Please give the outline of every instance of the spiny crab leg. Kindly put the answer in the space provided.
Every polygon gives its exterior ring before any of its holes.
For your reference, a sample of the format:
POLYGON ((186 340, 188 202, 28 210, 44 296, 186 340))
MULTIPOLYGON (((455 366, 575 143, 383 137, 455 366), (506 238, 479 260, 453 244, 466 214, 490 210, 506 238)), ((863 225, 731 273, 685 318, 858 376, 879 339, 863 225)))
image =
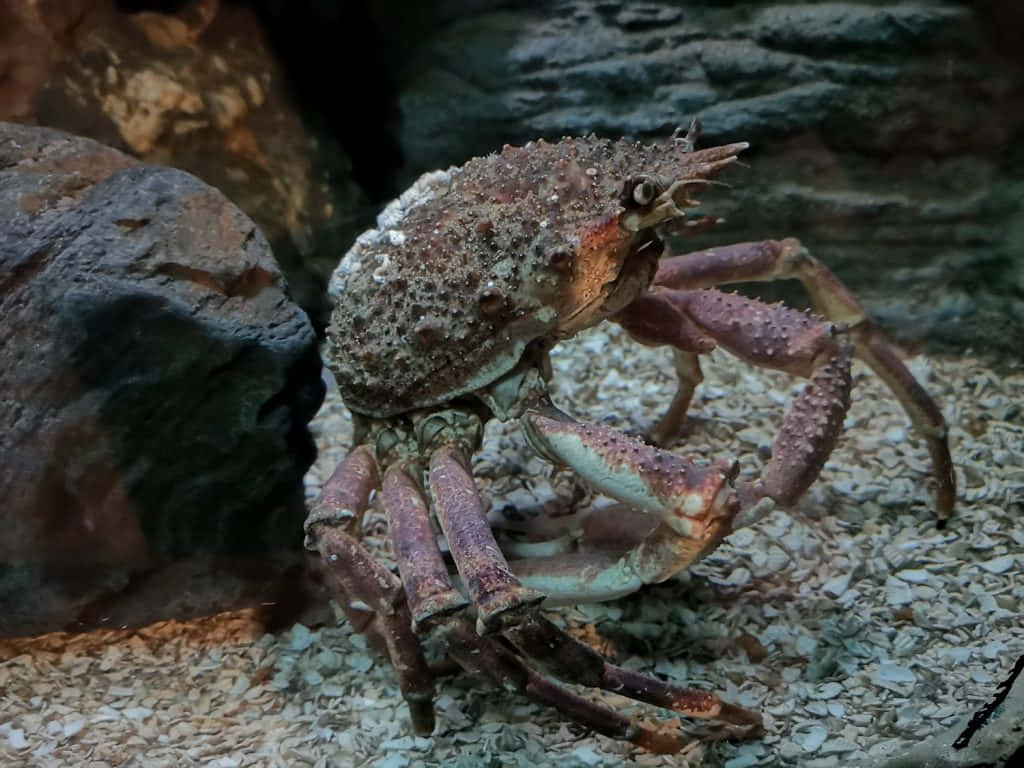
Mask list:
POLYGON ((687 458, 656 448, 606 427, 574 421, 549 407, 544 412, 529 410, 521 419, 528 442, 543 456, 558 464, 568 465, 596 490, 653 515, 660 522, 647 537, 619 557, 579 557, 565 560, 565 568, 552 559, 516 563, 516 573, 524 583, 545 591, 557 602, 609 599, 670 578, 715 547, 732 529, 733 519, 741 508, 730 483, 736 472, 735 463, 717 462, 702 468, 687 458))
POLYGON ((361 445, 349 453, 325 484, 306 521, 307 548, 319 552, 340 604, 356 631, 365 633, 373 645, 390 659, 396 671, 401 692, 408 706, 413 726, 417 733, 429 735, 434 729, 433 696, 433 678, 413 630, 404 589, 399 579, 370 555, 357 539, 358 526, 367 505, 370 493, 377 484, 378 471, 371 448, 361 445))
POLYGON ((680 435, 683 422, 696 388, 703 379, 698 354, 711 352, 716 346, 715 341, 666 296, 664 289, 655 288, 635 300, 616 316, 615 320, 640 342, 657 345, 667 345, 672 349, 678 384, 673 401, 651 434, 656 444, 664 446, 680 435))
POLYGON ((814 481, 837 442, 850 401, 851 375, 850 371, 851 347, 843 328, 779 304, 770 305, 736 294, 727 294, 714 290, 676 291, 661 289, 660 294, 700 327, 705 333, 736 356, 752 364, 784 371, 809 380, 790 404, 772 449, 772 457, 752 491, 787 506, 793 504, 814 481))
POLYGON ((711 249, 662 259, 653 284, 681 290, 693 290, 742 281, 765 281, 794 278, 801 281, 811 298, 816 311, 831 321, 845 324, 854 346, 854 353, 884 380, 905 409, 913 425, 927 440, 936 480, 936 509, 941 524, 951 516, 956 497, 956 481, 949 449, 946 424, 937 405, 906 367, 883 333, 868 319, 860 302, 827 267, 808 253, 796 239, 744 243, 711 249))
POLYGON ((536 605, 544 599, 543 593, 523 587, 509 569, 487 522, 483 507, 462 451, 454 446, 441 446, 430 455, 429 482, 435 502, 435 510, 454 560, 477 611, 477 630, 481 635, 499 629, 508 621, 515 622, 522 611, 536 605))

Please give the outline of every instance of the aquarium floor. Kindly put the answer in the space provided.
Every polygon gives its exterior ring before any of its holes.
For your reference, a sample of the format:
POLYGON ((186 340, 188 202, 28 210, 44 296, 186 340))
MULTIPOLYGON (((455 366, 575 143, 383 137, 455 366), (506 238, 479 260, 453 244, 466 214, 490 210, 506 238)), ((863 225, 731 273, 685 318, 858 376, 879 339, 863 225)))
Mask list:
MULTIPOLYGON (((1024 529, 1024 369, 1006 366, 1000 375, 970 356, 915 358, 911 368, 940 403, 949 423, 960 488, 956 515, 944 532, 934 526, 927 451, 877 377, 858 365, 847 430, 818 482, 797 506, 735 533, 713 555, 674 580, 611 603, 550 611, 551 616, 625 666, 720 692, 724 698, 765 712, 766 734, 756 742, 718 743, 704 739, 695 723, 682 723, 696 738, 683 756, 654 756, 571 725, 559 713, 459 674, 437 684, 437 729, 431 738, 414 737, 391 670, 346 623, 312 630, 300 625, 275 635, 265 634, 249 613, 237 612, 188 623, 165 622, 139 631, 111 631, 0 641, 0 764, 23 766, 460 766, 667 766, 844 765, 938 732, 987 702, 1024 648, 1021 620, 1024 529)), ((667 353, 629 343, 614 327, 588 331, 558 348, 554 360, 556 401, 576 415, 641 434, 672 397, 673 375, 667 353)), ((706 365, 687 435, 675 449, 708 458, 734 456, 749 475, 759 469, 796 383, 782 375, 757 371, 716 353, 706 365)), ((581 491, 566 472, 555 473, 531 455, 514 429, 492 424, 475 466, 496 517, 507 506, 540 512, 609 502, 581 491)), ((333 391, 315 424, 322 454, 306 480, 311 497, 349 444, 352 425, 333 391)), ((367 519, 367 542, 387 557, 384 522, 377 511, 367 519)), ((603 694, 593 694, 647 718, 665 714, 603 694)))

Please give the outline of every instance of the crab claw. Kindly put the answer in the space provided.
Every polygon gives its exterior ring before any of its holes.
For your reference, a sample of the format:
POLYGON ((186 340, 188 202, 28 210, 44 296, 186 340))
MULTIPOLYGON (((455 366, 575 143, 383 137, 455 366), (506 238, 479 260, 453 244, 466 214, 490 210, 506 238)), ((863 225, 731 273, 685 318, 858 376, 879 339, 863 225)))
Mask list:
POLYGON ((717 462, 701 467, 689 459, 649 445, 605 427, 568 420, 560 414, 549 415, 529 410, 522 418, 525 436, 533 448, 552 462, 568 465, 595 489, 655 518, 652 529, 642 540, 624 552, 578 553, 573 557, 546 558, 513 564, 517 575, 526 584, 545 591, 550 602, 608 599, 667 579, 708 553, 731 531, 740 506, 731 482, 737 473, 735 462, 717 462))

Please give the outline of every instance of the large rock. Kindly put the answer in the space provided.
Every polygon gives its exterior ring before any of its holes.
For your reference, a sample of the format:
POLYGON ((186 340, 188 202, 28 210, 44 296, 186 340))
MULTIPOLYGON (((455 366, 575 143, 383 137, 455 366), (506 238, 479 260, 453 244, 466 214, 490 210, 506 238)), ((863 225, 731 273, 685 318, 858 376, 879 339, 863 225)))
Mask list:
POLYGON ((696 114, 704 123, 704 144, 748 139, 754 145, 746 157, 751 168, 730 175, 731 191, 711 190, 705 197, 728 221, 714 233, 682 247, 702 247, 708 243, 798 235, 866 299, 870 310, 900 337, 1018 354, 1024 329, 1024 270, 1019 259, 1024 229, 1013 222, 1024 221, 1024 75, 1019 44, 1007 30, 1022 32, 1020 4, 895 0, 884 2, 749 2, 574 0, 520 6, 452 0, 446 4, 448 15, 409 65, 400 98, 406 183, 424 170, 458 163, 507 143, 593 131, 610 136, 663 137, 696 114), (989 333, 995 323, 1010 325, 1005 334, 989 333))
MULTIPOLYGON (((301 480, 315 453, 307 427, 324 393, 315 337, 306 315, 288 299, 283 278, 259 229, 220 193, 185 172, 139 164, 120 152, 51 130, 0 123, 0 311, 4 325, 0 351, 0 634, 58 628, 71 623, 85 606, 139 574, 174 559, 198 553, 241 556, 299 547, 302 517, 301 480)), ((167 605, 147 607, 159 614, 167 605)))
MULTIPOLYGON (((112 0, 82 0, 45 4, 29 0, 0 0, 0 118, 54 127, 94 139, 146 161, 186 170, 221 190, 261 227, 287 276, 293 297, 315 317, 327 318, 325 286, 331 268, 372 214, 353 178, 349 157, 319 117, 301 115, 295 90, 268 41, 269 32, 252 9, 208 0, 176 4, 183 7, 176 15, 150 10, 132 14, 121 11, 112 0)), ((331 88, 324 93, 328 110, 344 91, 331 88)), ((137 2, 121 6, 165 8, 175 4, 137 2)))

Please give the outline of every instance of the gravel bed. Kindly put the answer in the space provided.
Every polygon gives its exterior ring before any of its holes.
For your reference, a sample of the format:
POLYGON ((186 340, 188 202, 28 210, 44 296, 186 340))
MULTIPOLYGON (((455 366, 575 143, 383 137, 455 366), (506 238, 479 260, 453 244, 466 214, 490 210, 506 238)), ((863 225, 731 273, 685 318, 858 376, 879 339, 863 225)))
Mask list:
MULTIPOLYGON (((731 701, 764 711, 767 733, 757 742, 705 742, 692 722, 696 741, 682 756, 652 756, 569 724, 559 714, 460 674, 438 681, 438 727, 433 738, 414 737, 390 668, 344 623, 313 630, 300 625, 271 636, 245 611, 188 623, 166 622, 142 629, 0 641, 0 764, 34 766, 374 766, 378 768, 429 766, 799 766, 825 768, 870 759, 939 732, 988 701, 1024 650, 1021 604, 1024 599, 1024 368, 1007 365, 999 372, 969 356, 913 359, 910 367, 941 405, 949 423, 959 485, 957 513, 945 531, 934 526, 927 451, 879 380, 859 364, 846 432, 818 482, 792 510, 777 510, 756 525, 733 534, 719 549, 684 575, 615 602, 553 610, 549 615, 626 666, 717 691, 731 701)), ((630 343, 615 326, 590 330, 559 347, 554 358, 556 401, 572 413, 638 434, 649 430, 671 398, 675 378, 666 352, 630 343)), ((687 435, 674 449, 706 458, 733 456, 751 476, 763 465, 786 403, 800 382, 752 369, 716 352, 707 362, 687 435)), ((514 427, 492 424, 475 464, 496 525, 517 514, 554 514, 608 504, 530 454, 514 427)), ((349 444, 352 425, 333 391, 315 425, 322 454, 306 479, 311 497, 349 444)), ((367 543, 388 555, 380 512, 367 518, 367 543)), ((593 694, 649 718, 665 714, 603 694, 593 694)))

